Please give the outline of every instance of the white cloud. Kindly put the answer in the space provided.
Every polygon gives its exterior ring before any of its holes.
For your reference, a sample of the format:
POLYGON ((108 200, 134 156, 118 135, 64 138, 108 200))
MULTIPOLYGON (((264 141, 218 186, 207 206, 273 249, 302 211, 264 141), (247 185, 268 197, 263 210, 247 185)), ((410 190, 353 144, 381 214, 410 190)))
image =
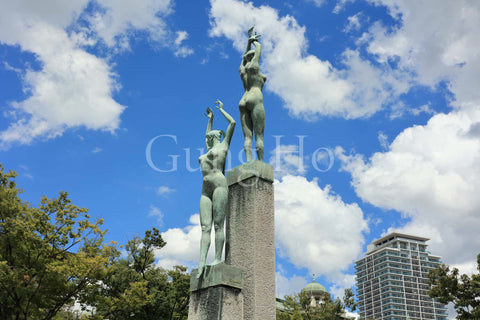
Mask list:
POLYGON ((356 285, 355 280, 355 275, 351 274, 347 274, 342 277, 337 277, 335 280, 334 284, 330 288, 329 286, 328 292, 334 296, 336 298, 344 299, 343 298, 345 289, 351 288, 356 285))
POLYGON ((305 173, 307 168, 305 161, 303 157, 303 141, 300 145, 301 150, 299 150, 299 146, 295 145, 277 145, 275 149, 271 151, 271 156, 269 162, 274 168, 275 174, 278 178, 288 174, 293 175, 300 174, 300 175, 305 173))
POLYGON ((324 0, 308 0, 306 1, 314 3, 317 6, 319 7, 323 5, 326 1, 324 0))
POLYGON ((344 203, 340 197, 332 192, 330 186, 320 187, 317 180, 309 181, 305 178, 287 175, 275 183, 275 204, 276 242, 279 253, 298 267, 306 267, 310 273, 325 275, 331 280, 340 281, 346 277, 342 273, 361 253, 364 238, 362 233, 368 230, 367 223, 363 217, 363 213, 356 203, 350 204, 344 203))
POLYGON ((388 149, 388 137, 384 132, 380 131, 378 133, 378 140, 382 149, 388 149))
POLYGON ((95 147, 91 152, 91 153, 96 154, 102 152, 102 149, 98 147, 95 147))
POLYGON ((361 12, 347 18, 347 23, 344 29, 344 32, 349 32, 356 31, 360 30, 361 27, 360 18, 362 16, 361 12))
MULTIPOLYGON (((156 251, 155 255, 158 260, 158 265, 165 268, 171 268, 175 265, 183 265, 192 269, 197 267, 200 254, 200 247, 201 231, 199 214, 195 214, 190 217, 188 226, 184 228, 173 228, 161 233, 162 237, 167 243, 167 245, 161 249, 156 251)), ((214 258, 214 241, 212 239, 210 248, 207 259, 207 264, 212 262, 214 258)), ((212 227, 212 237, 214 236, 214 231, 212 227)))
POLYGON ((334 13, 338 14, 339 13, 343 10, 344 10, 347 3, 349 2, 353 2, 356 0, 337 0, 337 3, 333 10, 333 14, 334 13))
MULTIPOLYGON (((113 133, 120 127, 120 117, 125 107, 116 102, 112 96, 120 87, 117 76, 112 70, 107 58, 97 56, 84 50, 83 46, 91 46, 102 40, 114 53, 128 48, 130 38, 135 34, 131 31, 142 30, 154 41, 163 40, 165 35, 171 33, 162 18, 171 13, 170 0, 156 1, 152 0, 126 1, 99 0, 45 1, 16 1, 0 0, 0 43, 10 46, 17 46, 20 50, 33 53, 40 66, 38 70, 31 69, 28 65, 22 70, 17 70, 26 96, 24 100, 11 102, 7 113, 11 123, 0 132, 0 147, 7 148, 13 143, 29 144, 36 139, 50 139, 61 135, 70 128, 83 127, 93 130, 101 130, 113 133), (80 28, 76 23, 81 16, 88 24, 80 28), (85 10, 89 4, 93 6, 89 10, 85 10)), ((188 53, 187 47, 180 44, 171 50, 185 50, 180 56, 188 53)))
POLYGON ((245 50, 247 39, 246 31, 253 25, 261 35, 263 67, 268 77, 265 88, 277 94, 284 100, 285 106, 293 115, 311 120, 321 115, 340 116, 347 118, 368 117, 379 110, 393 98, 409 89, 407 79, 404 74, 391 71, 386 63, 381 70, 359 56, 359 52, 355 50, 346 50, 343 54, 343 63, 347 69, 341 70, 334 68, 329 61, 323 61, 315 56, 306 53, 308 45, 305 35, 305 27, 300 26, 292 16, 280 17, 275 9, 267 6, 255 7, 252 3, 235 0, 211 0, 211 36, 224 36, 233 41, 235 47, 240 53, 245 50))
MULTIPOLYGON (((28 98, 22 101, 11 103, 17 120, 11 124, 8 128, 0 133, 0 140, 3 146, 7 146, 13 142, 28 144, 37 137, 52 138, 61 135, 66 129, 79 126, 83 126, 89 129, 102 130, 113 132, 118 128, 121 114, 125 108, 112 99, 112 93, 117 90, 118 85, 109 66, 104 60, 77 48, 63 29, 51 25, 44 22, 32 20, 29 24, 19 16, 16 25, 19 30, 17 39, 7 42, 10 45, 20 45, 23 50, 34 52, 42 65, 41 71, 27 70, 22 78, 28 98)), ((6 37, 4 33, 0 31, 0 41, 4 42, 6 37)))
POLYGON ((151 217, 155 217, 157 220, 157 226, 163 226, 163 219, 164 215, 163 214, 159 208, 154 206, 151 206, 150 209, 148 216, 151 217))
POLYGON ((143 30, 155 41, 160 41, 164 39, 167 33, 167 28, 162 17, 171 13, 172 0, 141 0, 137 1, 123 0, 96 0, 96 4, 100 6, 103 10, 96 10, 91 14, 86 17, 89 22, 91 29, 104 43, 110 47, 129 48, 130 31, 137 30, 143 30))
POLYGON ((421 84, 433 87, 440 81, 447 80, 449 88, 455 95, 454 104, 458 106, 480 105, 480 93, 478 89, 480 82, 478 75, 480 71, 480 49, 478 45, 480 41, 480 18, 480 2, 463 0, 455 1, 444 1, 432 0, 426 1, 370 0, 377 5, 383 5, 388 8, 390 15, 402 23, 399 27, 390 32, 383 26, 377 23, 369 32, 371 41, 368 45, 369 52, 377 56, 378 61, 382 62, 391 59, 398 61, 399 68, 414 72, 416 81, 421 84))
POLYGON ((456 268, 458 269, 460 274, 466 274, 470 276, 474 274, 477 274, 479 270, 478 269, 478 265, 476 261, 472 261, 470 262, 469 262, 461 264, 455 264, 451 266, 453 268, 451 269, 456 268))
POLYGON ((164 196, 171 193, 175 192, 175 189, 171 188, 167 186, 160 186, 159 188, 158 186, 157 193, 159 195, 164 196))
POLYGON ((480 136, 471 133, 480 122, 480 108, 472 109, 467 108, 446 114, 435 114, 426 125, 410 127, 401 132, 390 145, 389 151, 376 153, 367 160, 362 155, 346 155, 341 149, 337 149, 337 154, 343 165, 343 169, 351 173, 353 186, 358 196, 363 200, 381 208, 397 210, 411 220, 404 226, 394 230, 429 237, 431 250, 435 254, 441 255, 446 263, 461 265, 467 264, 474 260, 480 246, 478 234, 480 203, 478 195, 480 191, 480 136))
POLYGON ((408 109, 411 114, 416 116, 421 114, 422 113, 431 114, 431 115, 435 113, 435 111, 431 108, 430 104, 427 104, 420 106, 417 108, 408 109))
MULTIPOLYGON (((386 5, 392 17, 398 20, 399 26, 390 31, 379 23, 375 23, 359 42, 367 45, 367 50, 374 55, 380 64, 393 60, 398 67, 397 72, 403 72, 410 82, 435 88, 440 81, 445 81, 453 94, 452 103, 457 109, 447 114, 435 114, 426 125, 407 128, 395 138, 386 152, 380 152, 367 159, 360 155, 347 155, 340 149, 337 153, 343 162, 343 168, 352 174, 352 185, 360 198, 376 206, 401 212, 410 221, 404 226, 393 230, 430 237, 431 252, 443 256, 444 262, 462 266, 467 270, 475 258, 480 244, 478 234, 480 202, 478 195, 480 188, 480 171, 478 164, 480 157, 480 136, 477 131, 480 121, 479 107, 480 99, 478 74, 480 70, 480 35, 477 31, 480 27, 480 3, 468 1, 419 1, 371 0, 377 5, 386 5)), ((435 105, 427 104, 413 109, 400 102, 393 109, 392 117, 400 116, 406 112, 416 115, 421 113, 434 114, 435 105)))
POLYGON ((183 58, 188 56, 194 53, 194 50, 187 46, 182 46, 182 43, 190 37, 186 31, 177 31, 175 41, 174 39, 175 53, 174 51, 175 56, 181 57, 183 58))
POLYGON ((300 292, 307 284, 306 278, 300 276, 294 275, 290 278, 284 275, 284 273, 277 270, 275 280, 276 278, 276 295, 278 298, 282 298, 286 295, 293 295, 300 292))

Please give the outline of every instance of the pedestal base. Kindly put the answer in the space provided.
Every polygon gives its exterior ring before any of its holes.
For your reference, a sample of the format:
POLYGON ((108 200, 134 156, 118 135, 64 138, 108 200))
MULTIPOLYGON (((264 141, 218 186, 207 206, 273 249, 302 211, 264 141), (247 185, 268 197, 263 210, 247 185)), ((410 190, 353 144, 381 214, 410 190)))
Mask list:
POLYGON ((192 292, 190 296, 188 320, 240 320, 244 318, 244 300, 242 292, 243 284, 243 271, 236 267, 222 263, 212 266, 207 266, 201 276, 197 279, 198 269, 191 270, 190 289, 192 292))
POLYGON ((188 320, 238 320, 243 319, 243 295, 240 289, 221 285, 219 286, 210 287, 193 292, 190 297, 188 320))
POLYGON ((229 187, 228 211, 226 222, 226 263, 244 270, 244 284, 242 292, 244 296, 244 317, 238 320, 275 320, 276 315, 275 268, 274 206, 273 173, 273 167, 261 161, 252 160, 227 172, 227 180, 229 187))

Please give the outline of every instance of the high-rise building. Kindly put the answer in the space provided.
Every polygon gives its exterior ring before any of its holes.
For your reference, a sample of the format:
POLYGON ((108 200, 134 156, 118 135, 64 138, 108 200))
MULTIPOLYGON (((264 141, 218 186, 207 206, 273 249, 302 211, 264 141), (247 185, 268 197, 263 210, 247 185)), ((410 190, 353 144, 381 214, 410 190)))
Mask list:
POLYGON ((396 233, 392 233, 371 243, 367 248, 366 256, 356 262, 356 273, 357 293, 359 305, 359 312, 362 319, 368 320, 372 319, 379 320, 422 320, 426 319, 447 320, 447 307, 431 298, 426 294, 430 288, 427 282, 429 270, 439 266, 441 257, 433 255, 427 250, 426 238, 396 233))

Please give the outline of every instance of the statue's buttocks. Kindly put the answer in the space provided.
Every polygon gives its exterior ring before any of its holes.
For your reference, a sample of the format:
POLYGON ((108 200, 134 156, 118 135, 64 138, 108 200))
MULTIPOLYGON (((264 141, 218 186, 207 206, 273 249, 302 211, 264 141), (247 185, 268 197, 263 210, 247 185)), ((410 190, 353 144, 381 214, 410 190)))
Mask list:
POLYGON ((266 80, 266 76, 260 72, 260 68, 259 64, 261 53, 261 46, 257 39, 261 36, 253 33, 253 27, 248 31, 249 37, 247 47, 239 68, 240 77, 242 81, 245 92, 240 100, 239 105, 240 117, 245 140, 244 147, 247 162, 252 160, 252 143, 254 135, 255 137, 255 147, 258 160, 264 161, 264 142, 265 112, 263 102, 263 95, 262 91, 266 80), (256 49, 251 50, 252 44, 256 49))

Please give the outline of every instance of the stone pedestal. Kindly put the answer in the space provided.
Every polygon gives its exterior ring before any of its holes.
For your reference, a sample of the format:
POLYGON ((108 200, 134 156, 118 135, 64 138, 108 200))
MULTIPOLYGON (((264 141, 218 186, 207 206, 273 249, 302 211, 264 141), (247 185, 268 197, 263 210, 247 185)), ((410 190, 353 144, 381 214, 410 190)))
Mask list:
POLYGON ((258 160, 252 160, 227 172, 227 180, 229 187, 228 209, 226 224, 226 243, 225 252, 227 264, 243 269, 244 273, 244 284, 242 292, 244 297, 244 317, 238 320, 274 320, 276 316, 275 277, 275 256, 274 215, 273 167, 258 160))
POLYGON ((213 266, 207 266, 204 271, 203 275, 197 280, 197 269, 192 270, 190 281, 190 289, 192 292, 190 296, 188 320, 236 320, 243 319, 244 309, 244 300, 242 292, 243 282, 243 273, 241 269, 223 263, 213 266))

